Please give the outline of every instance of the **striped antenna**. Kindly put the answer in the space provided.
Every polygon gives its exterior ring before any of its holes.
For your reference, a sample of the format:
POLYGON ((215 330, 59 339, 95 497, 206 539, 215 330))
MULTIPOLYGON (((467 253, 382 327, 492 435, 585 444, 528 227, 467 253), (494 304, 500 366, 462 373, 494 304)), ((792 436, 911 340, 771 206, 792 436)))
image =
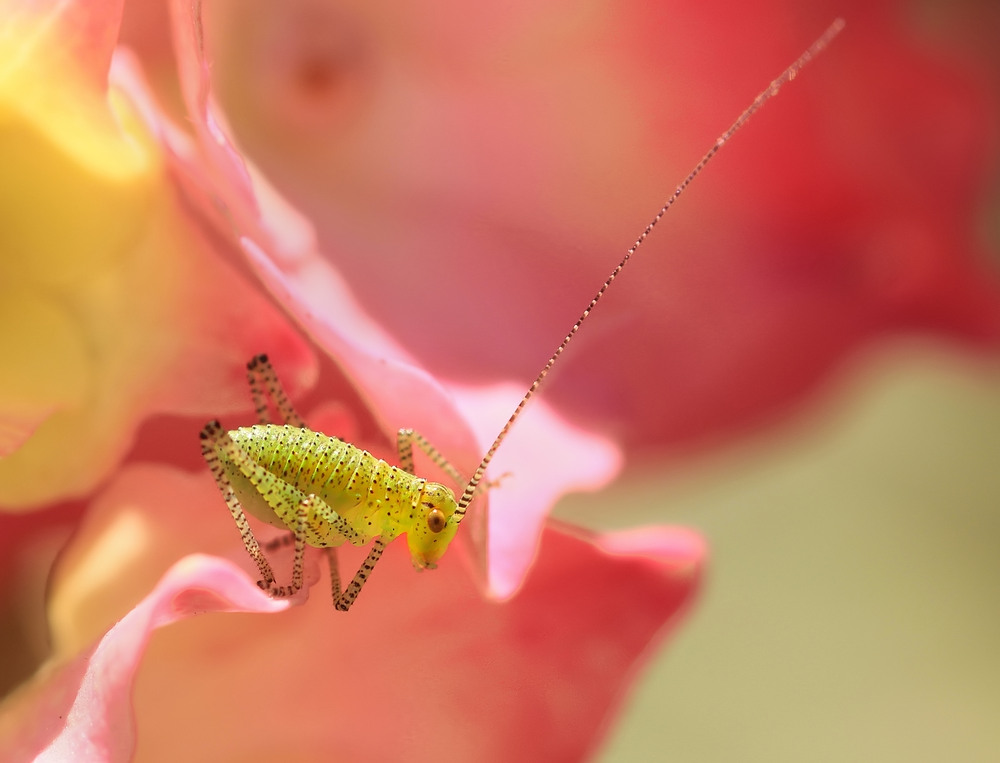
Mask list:
POLYGON ((807 50, 764 90, 720 137, 678 186, 627 251, 619 264, 615 267, 579 318, 545 364, 484 456, 461 496, 455 513, 458 523, 463 519, 467 508, 472 501, 488 466, 502 442, 528 402, 537 391, 559 358, 608 289, 652 231, 655 226, 708 163, 744 124, 771 98, 787 83, 794 79, 801 69, 826 48, 845 26, 844 20, 838 18, 807 50))

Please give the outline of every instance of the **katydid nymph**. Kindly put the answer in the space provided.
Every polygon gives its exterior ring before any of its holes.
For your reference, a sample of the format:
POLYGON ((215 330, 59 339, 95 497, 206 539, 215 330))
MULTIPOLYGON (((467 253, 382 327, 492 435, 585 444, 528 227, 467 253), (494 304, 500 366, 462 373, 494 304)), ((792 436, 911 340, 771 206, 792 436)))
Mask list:
POLYGON ((259 587, 276 597, 292 596, 302 588, 305 545, 324 548, 329 556, 334 607, 345 612, 351 607, 390 540, 405 534, 415 568, 433 569, 455 535, 474 497, 489 485, 483 482, 487 467, 518 417, 595 307, 653 229, 698 174, 739 129, 841 31, 845 22, 838 20, 758 96, 714 144, 677 187, 627 251, 542 368, 483 457, 472 476, 467 480, 425 439, 411 429, 399 429, 397 440, 399 466, 394 466, 343 440, 310 430, 292 406, 266 356, 257 356, 248 363, 248 380, 259 423, 226 432, 216 420, 201 430, 202 452, 222 492, 248 552, 260 572, 259 587), (294 539, 293 573, 289 585, 278 585, 271 566, 245 514, 291 532, 294 539), (335 549, 345 543, 361 546, 373 543, 370 552, 345 589, 341 586, 335 549), (449 487, 414 475, 413 446, 419 447, 446 474, 465 489, 457 496, 449 487), (268 396, 283 421, 270 423, 268 396))

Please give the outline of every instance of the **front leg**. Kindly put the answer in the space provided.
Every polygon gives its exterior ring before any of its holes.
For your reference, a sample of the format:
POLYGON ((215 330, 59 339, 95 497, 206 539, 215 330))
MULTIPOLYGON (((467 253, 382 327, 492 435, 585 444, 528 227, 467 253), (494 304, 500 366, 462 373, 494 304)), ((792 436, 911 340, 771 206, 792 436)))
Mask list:
MULTIPOLYGON (((439 450, 413 429, 400 428, 397 435, 397 448, 400 467, 405 471, 411 474, 415 474, 413 454, 413 443, 417 444, 420 449, 431 459, 434 464, 453 479, 456 485, 463 487, 468 484, 468 480, 441 454, 439 450)), ((499 486, 501 480, 508 477, 511 473, 505 473, 495 480, 481 482, 476 492, 483 492, 499 486)))
POLYGON ((403 470, 411 474, 415 474, 413 454, 413 443, 417 444, 420 448, 432 461, 435 465, 448 475, 459 485, 465 485, 467 480, 443 455, 420 434, 409 428, 400 428, 397 434, 397 448, 400 465, 403 470))

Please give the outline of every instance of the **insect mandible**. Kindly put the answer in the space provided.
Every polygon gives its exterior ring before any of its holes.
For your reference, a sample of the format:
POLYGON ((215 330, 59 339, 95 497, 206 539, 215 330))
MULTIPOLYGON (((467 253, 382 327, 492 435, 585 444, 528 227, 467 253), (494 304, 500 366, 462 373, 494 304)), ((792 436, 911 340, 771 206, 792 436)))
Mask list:
POLYGON ((207 424, 200 434, 203 455, 220 488, 248 552, 261 574, 258 585, 274 597, 292 596, 302 588, 305 545, 323 548, 328 553, 334 606, 343 612, 349 610, 389 542, 405 533, 414 567, 432 570, 449 545, 477 493, 488 486, 483 481, 486 469, 517 418, 604 294, 673 203, 740 127, 839 34, 845 23, 839 18, 793 63, 759 95, 715 143, 677 187, 628 250, 543 367, 467 481, 428 441, 411 429, 398 430, 398 468, 343 440, 310 430, 292 406, 266 356, 260 354, 247 364, 248 380, 259 423, 226 432, 216 420, 207 424), (295 543, 291 584, 278 586, 270 564, 249 523, 246 513, 274 526, 291 531, 295 543), (373 542, 369 553, 347 587, 342 589, 335 549, 346 542, 359 546, 373 542), (423 450, 440 469, 465 488, 457 499, 450 488, 414 475, 413 445, 423 450), (280 424, 269 423, 268 395, 283 420, 280 424))

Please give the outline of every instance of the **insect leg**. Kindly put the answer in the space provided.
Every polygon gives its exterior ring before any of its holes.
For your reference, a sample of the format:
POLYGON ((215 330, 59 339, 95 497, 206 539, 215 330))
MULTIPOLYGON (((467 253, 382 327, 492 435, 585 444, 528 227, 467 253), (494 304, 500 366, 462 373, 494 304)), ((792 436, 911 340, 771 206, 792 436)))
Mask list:
MULTIPOLYGON (((294 515, 298 527, 298 514, 302 504, 307 503, 307 516, 301 528, 304 536, 308 528, 308 510, 312 510, 319 522, 332 526, 337 533, 353 544, 360 544, 365 541, 349 523, 320 498, 313 494, 305 495, 258 464, 223 431, 217 422, 212 422, 203 432, 203 437, 212 425, 219 428, 212 440, 212 446, 223 451, 228 459, 252 484, 261 495, 266 497, 267 502, 279 517, 294 515)), ((245 523, 246 518, 234 494, 234 500, 245 523)), ((228 480, 219 462, 219 470, 228 485, 228 480)))
POLYGON ((202 454, 226 501, 248 553, 257 565, 262 578, 258 584, 261 588, 268 589, 274 584, 275 580, 273 572, 255 537, 241 505, 238 500, 217 453, 216 447, 224 439, 235 445, 228 437, 217 420, 207 424, 200 434, 202 454))
POLYGON ((325 549, 327 556, 330 573, 331 591, 333 603, 336 609, 337 603, 341 596, 341 581, 339 571, 339 566, 336 547, 327 547, 325 549))
POLYGON ((272 597, 281 598, 294 596, 303 586, 304 574, 305 535, 310 504, 308 499, 313 496, 307 496, 300 503, 296 512, 296 526, 294 531, 271 540, 261 548, 266 551, 272 552, 293 543, 294 547, 292 578, 291 584, 287 586, 279 586, 272 580, 270 584, 265 586, 260 584, 272 597))
POLYGON ((397 437, 397 449, 401 468, 410 474, 414 474, 413 443, 417 444, 420 448, 433 462, 439 468, 453 479, 459 485, 465 485, 467 480, 442 454, 421 435, 413 430, 407 428, 398 430, 397 437))
MULTIPOLYGON (((416 443, 420 448, 433 462, 439 468, 451 477, 457 485, 465 486, 469 481, 441 454, 439 450, 413 429, 399 429, 397 436, 397 446, 399 462, 402 470, 415 475, 412 444, 416 443)), ((479 487, 480 491, 484 492, 499 485, 499 481, 510 474, 506 473, 495 480, 482 482, 479 487)))
POLYGON ((335 548, 327 548, 331 579, 331 589, 334 607, 339 611, 345 612, 349 610, 372 571, 385 550, 386 544, 381 538, 376 538, 368 555, 345 590, 341 592, 341 584, 335 548))
POLYGON ((267 401, 267 394, 272 399, 284 424, 305 428, 305 423, 301 416, 295 411, 266 354, 254 356, 247 364, 247 375, 252 398, 259 422, 263 424, 271 423, 267 401))
MULTIPOLYGON (((303 587, 303 577, 306 525, 310 507, 315 496, 309 495, 300 502, 296 514, 296 526, 291 537, 294 539, 294 549, 292 581, 290 586, 277 586, 273 585, 267 590, 271 595, 278 598, 293 596, 303 587)), ((278 540, 285 541, 280 545, 286 545, 288 536, 284 536, 278 540)))
POLYGON ((272 553, 294 543, 295 537, 295 532, 290 532, 280 535, 260 545, 263 553, 272 553))
MULTIPOLYGON (((257 585, 276 597, 292 596, 302 587, 305 545, 310 514, 314 514, 350 542, 358 543, 362 541, 355 529, 324 502, 313 494, 304 495, 257 464, 228 435, 217 421, 208 423, 201 434, 203 455, 221 490, 249 554, 257 565, 262 577, 257 585), (218 455, 219 450, 225 453, 226 458, 244 474, 262 495, 270 496, 269 505, 278 510, 284 504, 283 515, 288 516, 290 507, 294 506, 295 526, 293 530, 294 550, 292 582, 290 586, 277 586, 273 571, 252 530, 218 455)), ((282 539, 278 542, 285 545, 288 540, 282 539)), ((350 600, 358 594, 356 590, 350 600)))

